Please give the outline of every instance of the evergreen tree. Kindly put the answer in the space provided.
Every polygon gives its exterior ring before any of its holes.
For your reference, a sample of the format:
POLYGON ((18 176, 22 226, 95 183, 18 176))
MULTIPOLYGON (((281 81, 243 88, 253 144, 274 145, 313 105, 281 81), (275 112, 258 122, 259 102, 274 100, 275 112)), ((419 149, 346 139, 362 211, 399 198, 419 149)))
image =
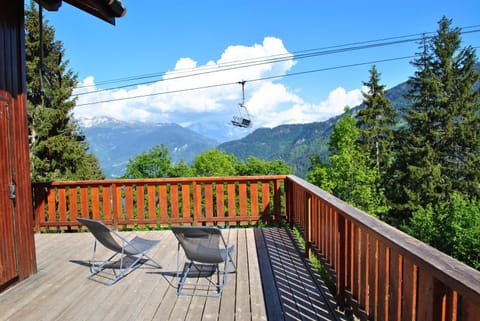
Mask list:
POLYGON ((374 65, 370 71, 370 78, 368 82, 363 82, 363 85, 367 87, 368 91, 363 93, 363 103, 366 108, 359 110, 357 126, 360 131, 358 140, 362 149, 368 153, 370 159, 377 169, 382 178, 392 162, 393 150, 393 132, 396 121, 397 114, 391 103, 385 96, 386 92, 385 85, 380 85, 380 74, 374 65))
POLYGON ((45 22, 40 25, 39 12, 32 0, 25 10, 26 48, 26 64, 27 96, 29 119, 31 168, 33 181, 103 179, 104 175, 99 165, 98 159, 88 152, 88 146, 78 126, 72 118, 72 110, 75 105, 75 100, 71 98, 73 90, 77 84, 77 76, 68 67, 68 60, 64 60, 64 51, 62 42, 55 39, 55 30, 45 22), (39 37, 41 32, 44 37, 39 37))
POLYGON ((474 70, 475 52, 471 47, 461 49, 460 29, 451 27, 451 21, 444 17, 439 22, 439 29, 436 35, 430 39, 424 39, 421 50, 412 64, 418 69, 409 81, 411 88, 408 97, 413 104, 404 117, 407 124, 397 132, 397 151, 392 186, 397 187, 389 192, 390 197, 396 205, 395 212, 396 219, 403 220, 419 207, 426 208, 428 204, 439 204, 449 199, 453 192, 458 192, 465 197, 474 197, 479 195, 480 171, 480 146, 479 133, 480 129, 479 116, 480 107, 479 90, 473 87, 479 79, 479 74, 474 70))

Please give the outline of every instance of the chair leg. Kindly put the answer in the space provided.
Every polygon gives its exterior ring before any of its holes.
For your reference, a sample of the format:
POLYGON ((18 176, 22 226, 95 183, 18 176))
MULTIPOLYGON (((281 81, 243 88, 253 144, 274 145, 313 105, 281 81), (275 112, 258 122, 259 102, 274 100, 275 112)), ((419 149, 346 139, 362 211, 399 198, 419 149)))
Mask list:
POLYGON ((96 275, 106 270, 106 265, 113 262, 112 259, 121 254, 115 253, 107 259, 101 262, 101 264, 96 265, 94 260, 92 262, 90 268, 91 273, 87 276, 89 280, 90 279, 106 285, 111 285, 115 283, 127 274, 133 270, 140 260, 145 258, 152 261, 154 266, 161 269, 161 265, 154 260, 146 254, 135 256, 130 256, 122 255, 120 259, 120 265, 118 269, 120 271, 116 274, 115 269, 116 268, 112 267, 112 273, 105 272, 105 275, 109 275, 112 282, 104 282, 100 280, 92 278, 96 275), (126 258, 134 259, 134 261, 127 265, 125 261, 126 258))
MULTIPOLYGON (((180 279, 179 280, 177 291, 177 294, 184 294, 183 292, 183 288, 185 284, 188 274, 193 264, 193 262, 190 262, 188 265, 187 269, 184 271, 180 279)), ((177 266, 177 277, 179 277, 178 268, 177 266)))

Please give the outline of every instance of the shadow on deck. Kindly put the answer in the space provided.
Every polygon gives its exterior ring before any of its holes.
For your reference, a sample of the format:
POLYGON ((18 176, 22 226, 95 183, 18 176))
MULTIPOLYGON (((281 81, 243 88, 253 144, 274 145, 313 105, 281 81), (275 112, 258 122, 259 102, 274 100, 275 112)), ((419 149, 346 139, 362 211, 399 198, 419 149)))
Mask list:
POLYGON ((340 320, 340 316, 335 313, 335 301, 324 283, 316 272, 312 270, 311 264, 302 257, 297 240, 288 229, 267 228, 255 230, 255 235, 266 305, 267 309, 268 320, 340 320))

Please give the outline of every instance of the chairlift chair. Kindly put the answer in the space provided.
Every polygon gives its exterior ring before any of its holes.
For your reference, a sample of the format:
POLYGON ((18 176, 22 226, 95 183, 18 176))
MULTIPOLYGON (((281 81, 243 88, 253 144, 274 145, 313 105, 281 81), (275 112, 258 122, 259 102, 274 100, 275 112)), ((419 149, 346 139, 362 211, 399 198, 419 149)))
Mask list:
POLYGON ((251 127, 251 121, 250 116, 247 109, 245 105, 245 99, 244 88, 246 81, 242 81, 238 83, 242 85, 242 102, 238 104, 238 112, 239 110, 238 116, 233 116, 233 118, 231 121, 232 125, 243 128, 247 128, 251 127))

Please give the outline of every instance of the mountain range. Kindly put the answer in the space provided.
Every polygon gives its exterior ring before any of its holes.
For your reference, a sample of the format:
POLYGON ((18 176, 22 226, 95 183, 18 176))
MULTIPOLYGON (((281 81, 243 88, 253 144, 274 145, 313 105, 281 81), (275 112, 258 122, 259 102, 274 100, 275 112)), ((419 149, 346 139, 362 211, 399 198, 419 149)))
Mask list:
POLYGON ((148 152, 152 147, 162 144, 169 149, 169 154, 174 163, 183 160, 188 163, 192 161, 196 155, 206 150, 216 147, 218 143, 217 141, 199 134, 198 133, 174 123, 160 123, 126 122, 107 117, 99 117, 91 119, 79 119, 78 123, 90 147, 90 151, 99 159, 100 165, 108 178, 116 178, 124 174, 128 161, 143 152, 148 152))

